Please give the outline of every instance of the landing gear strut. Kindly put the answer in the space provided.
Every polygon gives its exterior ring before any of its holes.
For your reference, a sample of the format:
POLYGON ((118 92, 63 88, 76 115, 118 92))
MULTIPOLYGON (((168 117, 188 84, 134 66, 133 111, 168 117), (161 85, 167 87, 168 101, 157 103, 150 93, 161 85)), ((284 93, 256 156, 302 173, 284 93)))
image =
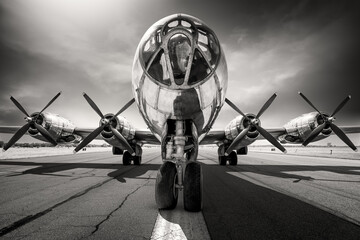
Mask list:
POLYGON ((194 161, 189 161, 188 157, 184 157, 185 152, 184 150, 187 139, 185 132, 184 121, 178 120, 175 123, 175 135, 173 135, 164 148, 165 152, 163 155, 165 158, 163 163, 158 172, 155 189, 155 197, 157 205, 159 209, 172 209, 176 207, 178 198, 178 192, 183 190, 184 210, 196 212, 202 210, 202 174, 201 165, 194 161))

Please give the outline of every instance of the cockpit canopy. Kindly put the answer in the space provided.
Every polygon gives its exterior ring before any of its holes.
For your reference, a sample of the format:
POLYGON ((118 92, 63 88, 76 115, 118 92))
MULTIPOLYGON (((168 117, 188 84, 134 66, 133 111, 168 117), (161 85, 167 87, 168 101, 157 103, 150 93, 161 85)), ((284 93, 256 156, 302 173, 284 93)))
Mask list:
POLYGON ((210 76, 215 70, 220 58, 221 50, 218 40, 212 30, 198 19, 188 15, 180 14, 176 14, 162 19, 157 22, 146 32, 139 45, 139 56, 142 67, 152 79, 161 84, 175 88, 185 88, 192 87, 210 76))

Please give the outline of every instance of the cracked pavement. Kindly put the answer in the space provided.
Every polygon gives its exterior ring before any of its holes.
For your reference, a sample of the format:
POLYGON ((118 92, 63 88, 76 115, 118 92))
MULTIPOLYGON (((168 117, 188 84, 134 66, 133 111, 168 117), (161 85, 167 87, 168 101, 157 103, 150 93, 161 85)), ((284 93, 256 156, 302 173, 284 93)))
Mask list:
MULTIPOLYGON (((19 191, 0 198, 1 205, 0 216, 2 224, 3 239, 84 239, 98 239, 100 235, 102 239, 112 239, 114 235, 132 238, 149 238, 156 219, 157 211, 154 201, 154 185, 158 164, 150 164, 151 161, 158 160, 158 151, 150 151, 144 165, 139 167, 129 166, 123 167, 121 163, 121 156, 112 156, 111 153, 105 153, 112 159, 106 158, 99 161, 99 155, 103 156, 104 154, 89 154, 85 163, 76 162, 76 155, 70 165, 60 164, 47 165, 42 169, 40 164, 29 170, 24 174, 13 177, 4 177, 8 185, 7 189, 2 185, 3 191, 11 192, 10 188, 16 186, 19 191), (29 189, 22 189, 24 178, 28 180, 25 184, 29 189), (52 172, 57 174, 51 176, 43 174, 52 172), (117 226, 109 232, 108 228, 113 225, 117 226), (96 160, 96 168, 91 168, 96 160), (12 231, 5 231, 10 226, 12 231), (141 231, 137 224, 141 224, 141 231), (25 194, 18 193, 25 191, 25 194)), ((18 161, 27 164, 18 160, 11 160, 15 165, 18 161)), ((29 162, 40 162, 32 158, 29 162)), ((66 163, 69 156, 64 156, 66 163)))
POLYGON ((360 193, 358 185, 360 181, 360 162, 352 160, 328 159, 282 155, 251 153, 247 156, 240 156, 238 166, 218 166, 216 148, 202 148, 199 158, 204 174, 204 207, 202 212, 194 213, 184 211, 183 206, 182 193, 179 194, 178 206, 172 211, 157 210, 154 194, 156 175, 161 163, 159 148, 145 148, 143 158, 143 166, 122 166, 121 156, 114 156, 109 152, 24 159, 0 160, 0 193, 0 239, 175 239, 307 239, 357 239, 360 234, 360 193))

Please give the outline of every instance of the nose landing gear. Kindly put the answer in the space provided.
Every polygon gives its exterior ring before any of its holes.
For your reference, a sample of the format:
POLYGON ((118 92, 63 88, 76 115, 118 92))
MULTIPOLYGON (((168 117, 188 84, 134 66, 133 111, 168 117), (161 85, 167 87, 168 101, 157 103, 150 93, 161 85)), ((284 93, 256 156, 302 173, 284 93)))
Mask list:
POLYGON ((166 145, 165 154, 162 154, 165 158, 163 163, 158 172, 156 180, 155 193, 155 199, 159 209, 172 209, 176 207, 178 198, 178 190, 183 191, 184 210, 195 212, 202 210, 202 174, 201 165, 194 161, 190 161, 186 158, 184 158, 185 150, 185 146, 187 139, 185 135, 184 121, 176 120, 175 136, 172 136, 166 145))

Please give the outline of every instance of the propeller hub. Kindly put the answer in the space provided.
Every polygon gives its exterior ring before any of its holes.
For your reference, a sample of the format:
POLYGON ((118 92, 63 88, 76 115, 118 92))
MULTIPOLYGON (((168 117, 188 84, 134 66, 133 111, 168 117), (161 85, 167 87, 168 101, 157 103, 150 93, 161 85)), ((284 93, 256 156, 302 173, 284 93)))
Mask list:
POLYGON ((327 121, 333 123, 331 122, 335 121, 335 117, 329 117, 328 116, 327 121))
POLYGON ((33 120, 33 118, 31 117, 25 117, 24 120, 25 118, 26 122, 32 122, 33 120))
POLYGON ((105 125, 109 124, 109 120, 107 118, 103 118, 101 121, 101 123, 105 125))
POLYGON ((258 120, 260 119, 254 118, 256 119, 252 119, 251 122, 253 125, 258 125, 260 121, 258 120))

